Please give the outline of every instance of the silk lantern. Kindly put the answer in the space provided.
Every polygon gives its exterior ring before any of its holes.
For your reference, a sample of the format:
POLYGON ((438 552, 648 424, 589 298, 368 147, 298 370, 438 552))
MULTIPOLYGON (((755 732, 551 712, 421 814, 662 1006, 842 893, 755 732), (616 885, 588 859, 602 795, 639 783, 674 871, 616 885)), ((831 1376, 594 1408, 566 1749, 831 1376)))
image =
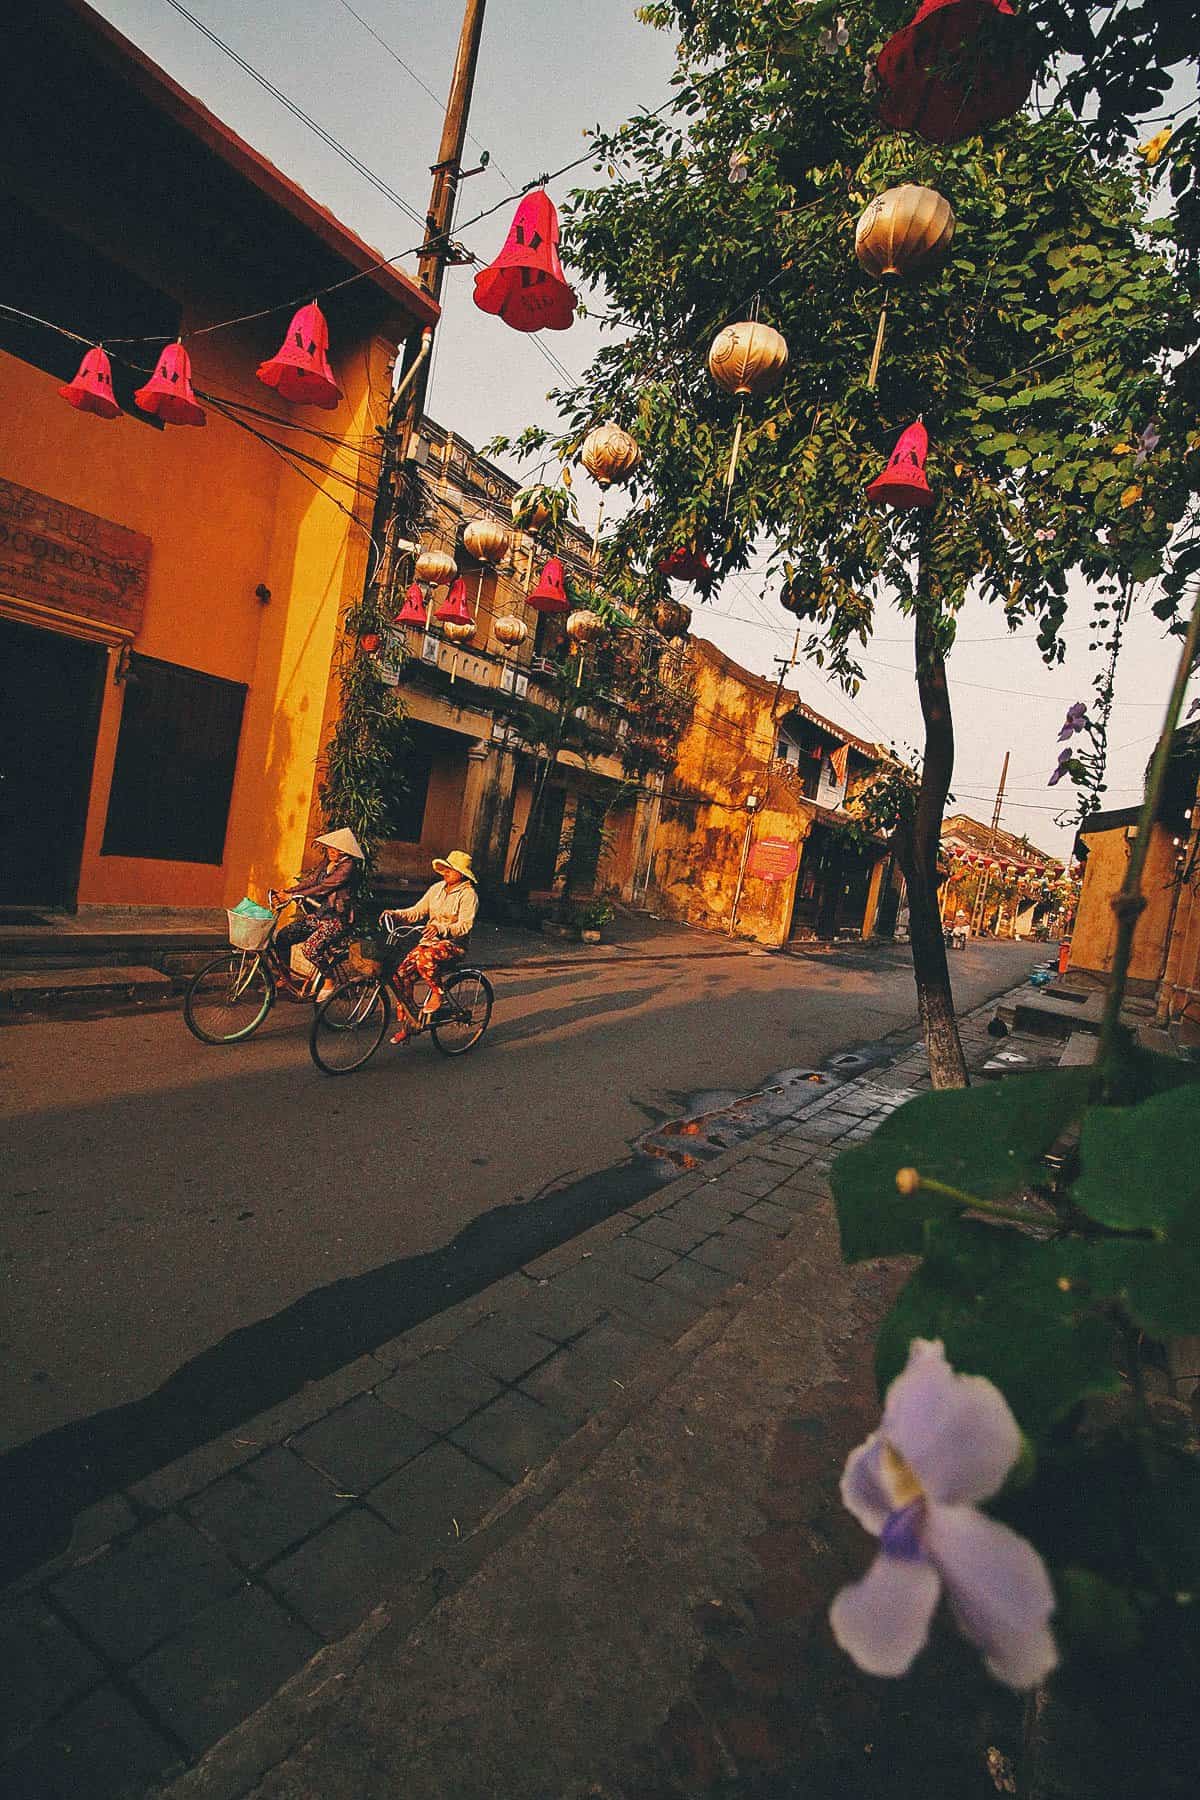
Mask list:
POLYGON ((609 486, 626 481, 641 461, 641 452, 635 440, 615 423, 607 423, 596 427, 586 435, 580 451, 580 460, 602 490, 592 549, 592 563, 594 568, 597 559, 600 534, 604 515, 604 498, 609 486))
POLYGON ((414 572, 417 580, 431 587, 447 585, 455 580, 458 573, 457 564, 452 556, 440 549, 431 548, 420 551, 416 559, 414 572))
POLYGON ((108 420, 121 416, 121 408, 114 396, 110 361, 102 346, 95 346, 87 351, 74 378, 70 383, 59 388, 58 393, 77 410, 108 420))
POLYGON ((587 645, 602 637, 606 628, 604 619, 600 614, 588 608, 582 608, 571 612, 567 621, 566 630, 578 654, 577 675, 577 686, 582 684, 584 655, 587 645))
POLYGON ((402 607, 395 616, 394 623, 400 626, 413 626, 426 627, 428 618, 428 605, 422 589, 415 581, 407 589, 402 607))
POLYGON ((919 419, 902 433, 884 470, 868 487, 867 494, 870 499, 902 510, 931 508, 935 501, 926 479, 925 464, 928 446, 928 433, 919 419))
POLYGON ((455 681, 457 668, 457 646, 468 641, 474 635, 476 624, 468 601, 465 581, 460 577, 454 581, 445 600, 435 611, 433 616, 446 639, 455 646, 451 664, 451 683, 455 681))
POLYGON ((511 547, 511 537, 509 531, 496 520, 482 516, 470 521, 463 533, 463 544, 469 555, 479 561, 494 566, 501 564, 511 547))
POLYGON ((540 613, 549 614, 569 613, 571 608, 565 585, 565 572, 561 560, 555 557, 549 557, 544 565, 537 585, 528 596, 528 603, 540 613))
POLYGON ((727 515, 739 457, 743 431, 746 398, 771 392, 784 377, 788 361, 788 345, 780 333, 756 321, 743 321, 725 327, 713 341, 708 354, 708 367, 714 381, 740 401, 726 482, 725 514, 727 515))
POLYGON ((902 184, 876 197, 860 216, 856 226, 855 253, 862 268, 886 286, 867 382, 868 389, 875 388, 885 335, 890 285, 933 270, 945 259, 954 235, 956 220, 948 201, 936 190, 914 184, 902 184))
POLYGON ((1017 112, 1031 93, 1034 70, 1030 34, 1007 0, 924 0, 912 21, 888 40, 877 59, 880 117, 894 129, 909 130, 936 143, 953 143, 973 135, 1017 112))
POLYGON ((654 621, 657 629, 669 640, 680 639, 686 636, 691 623, 692 616, 690 608, 672 599, 666 599, 657 604, 654 614, 654 621))
POLYGON ((342 397, 328 360, 328 324, 319 306, 315 301, 298 310, 292 319, 282 345, 272 358, 258 367, 257 378, 278 392, 281 398, 293 404, 310 404, 326 409, 336 408, 342 397))
POLYGON ((572 322, 577 298, 565 279, 558 252, 559 231, 556 209, 544 190, 538 188, 520 200, 507 240, 495 261, 475 276, 474 302, 482 311, 499 316, 510 327, 525 332, 568 329, 572 322))
POLYGON ((511 515, 515 526, 535 534, 550 518, 550 507, 545 498, 547 490, 544 486, 538 485, 519 490, 514 496, 511 505, 511 515))
POLYGON ((369 632, 360 639, 360 644, 364 653, 373 654, 379 650, 382 640, 380 634, 373 632, 369 632))
POLYGON ((502 615, 492 620, 492 630, 495 637, 506 649, 519 647, 528 637, 528 627, 525 621, 514 615, 502 615))
POLYGON ((165 424, 201 427, 206 425, 206 415, 196 400, 192 385, 190 356, 180 339, 164 348, 149 382, 135 392, 134 399, 140 409, 157 417, 165 424))

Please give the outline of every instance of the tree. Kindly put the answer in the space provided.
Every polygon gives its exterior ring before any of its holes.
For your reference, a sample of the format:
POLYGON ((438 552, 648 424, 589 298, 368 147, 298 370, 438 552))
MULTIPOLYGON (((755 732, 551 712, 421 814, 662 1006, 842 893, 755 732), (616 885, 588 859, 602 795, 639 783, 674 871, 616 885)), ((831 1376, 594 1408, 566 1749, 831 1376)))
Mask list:
POLYGON ((705 548, 719 577, 743 567, 763 543, 788 584, 790 605, 813 623, 808 653, 854 692, 877 603, 887 593, 911 619, 925 742, 916 805, 898 827, 897 850, 908 882, 914 976, 935 1086, 965 1084, 937 903, 937 843, 955 755, 946 660, 968 590, 1000 606, 1011 629, 1032 624, 1046 660, 1060 660, 1071 570, 1090 578, 1101 623, 1121 606, 1129 584, 1156 575, 1196 469, 1177 437, 1148 450, 1143 433, 1158 415, 1166 356, 1196 335, 1187 286, 1171 257, 1170 226, 1148 220, 1139 184, 1116 164, 1100 160, 1067 114, 1013 120, 990 135, 947 148, 883 129, 864 90, 864 65, 911 7, 896 0, 847 0, 800 9, 784 0, 660 0, 642 9, 648 24, 681 31, 675 107, 667 117, 643 113, 594 145, 609 184, 574 194, 564 219, 566 256, 624 327, 619 341, 601 350, 577 388, 558 394, 565 456, 596 421, 615 416, 643 448, 635 505, 608 539, 608 566, 654 568, 664 548, 685 541, 705 548), (878 389, 866 385, 880 295, 856 267, 854 223, 873 196, 904 180, 939 187, 954 205, 959 225, 942 273, 896 292, 878 389), (704 354, 721 326, 753 312, 783 332, 793 352, 784 382, 768 400, 751 401, 729 518, 722 509, 734 407, 707 377, 704 354), (870 505, 864 492, 904 426, 921 415, 931 434, 936 510, 919 521, 870 505))

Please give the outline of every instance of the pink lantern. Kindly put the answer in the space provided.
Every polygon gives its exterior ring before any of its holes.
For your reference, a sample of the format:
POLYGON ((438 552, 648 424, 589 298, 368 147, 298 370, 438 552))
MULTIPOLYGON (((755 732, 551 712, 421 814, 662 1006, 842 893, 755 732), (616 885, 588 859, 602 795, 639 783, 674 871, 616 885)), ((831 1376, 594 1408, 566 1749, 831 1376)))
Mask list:
POLYGON ((157 417, 165 424, 201 427, 206 425, 206 414, 196 401, 192 385, 190 356, 180 340, 165 346, 149 382, 135 392, 134 399, 140 409, 157 417))
POLYGON ((292 320, 280 349, 256 370, 258 379, 278 392, 282 399, 295 404, 311 404, 327 409, 335 408, 342 397, 328 360, 328 324, 319 306, 315 301, 298 310, 292 320))
POLYGON ((120 416, 121 409, 114 396, 110 360, 102 347, 96 346, 87 351, 74 378, 70 383, 59 388, 59 394, 77 410, 110 420, 120 416))
POLYGON ((406 591, 402 608, 395 616, 394 623, 401 626, 415 625, 425 627, 427 619, 427 606, 424 594, 420 586, 413 582, 406 591))

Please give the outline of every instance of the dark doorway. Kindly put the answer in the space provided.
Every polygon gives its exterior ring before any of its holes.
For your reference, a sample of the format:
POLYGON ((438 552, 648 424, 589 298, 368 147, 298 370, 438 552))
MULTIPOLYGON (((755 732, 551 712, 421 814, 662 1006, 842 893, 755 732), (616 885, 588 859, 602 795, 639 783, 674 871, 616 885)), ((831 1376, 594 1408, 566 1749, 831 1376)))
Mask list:
POLYGON ((872 867, 871 858, 847 840, 844 833, 814 823, 806 841, 799 871, 790 936, 832 939, 841 931, 862 931, 872 867))
POLYGON ((539 820, 535 822, 535 832, 528 842, 526 853, 526 878, 530 888, 539 891, 553 888, 558 868, 566 795, 565 787, 548 787, 542 797, 539 820))
POLYGON ((73 907, 76 896, 106 660, 104 647, 0 618, 0 904, 73 907))

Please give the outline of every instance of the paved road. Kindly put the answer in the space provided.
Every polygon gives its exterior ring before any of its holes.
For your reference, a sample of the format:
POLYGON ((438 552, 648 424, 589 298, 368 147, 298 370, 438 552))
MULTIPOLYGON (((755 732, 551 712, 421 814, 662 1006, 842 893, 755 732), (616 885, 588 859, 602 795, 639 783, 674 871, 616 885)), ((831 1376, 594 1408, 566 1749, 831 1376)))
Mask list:
MULTIPOLYGON (((647 1129, 684 1111, 697 1092, 749 1092, 776 1070, 817 1065, 833 1052, 916 1024, 911 969, 904 950, 890 946, 816 959, 748 953, 506 972, 499 976, 497 1010, 487 1047, 460 1062, 444 1061, 426 1041, 406 1051, 384 1050, 366 1071, 340 1082, 321 1076, 308 1061, 305 1015, 281 1005, 258 1041, 228 1050, 207 1050, 190 1039, 176 1013, 14 1027, 1 1033, 0 1246, 8 1291, 0 1350, 0 1449, 39 1441, 149 1394, 182 1369, 196 1372, 185 1405, 196 1404, 195 1426, 181 1426, 163 1454, 204 1438, 203 1407, 218 1389, 222 1419, 244 1404, 247 1414, 493 1280, 611 1209, 631 1171, 630 1148, 647 1129)), ((1045 953, 1034 947, 975 943, 953 963, 959 1003, 964 1009, 1017 982, 1045 953)))

